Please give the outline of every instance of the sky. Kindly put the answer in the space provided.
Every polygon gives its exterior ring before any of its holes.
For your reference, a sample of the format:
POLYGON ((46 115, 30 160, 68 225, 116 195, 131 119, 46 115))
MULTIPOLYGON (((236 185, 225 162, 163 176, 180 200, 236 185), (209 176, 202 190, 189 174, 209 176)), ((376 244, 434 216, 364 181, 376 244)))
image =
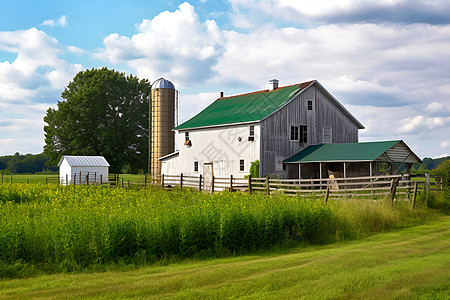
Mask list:
POLYGON ((316 79, 367 128, 359 131, 359 141, 404 140, 420 158, 450 156, 450 0, 314 0, 202 0, 196 1, 86 0, 1 0, 0 21, 0 155, 42 153, 44 143, 44 117, 48 108, 55 108, 63 90, 78 72, 86 69, 106 67, 152 81, 162 77, 172 81, 179 93, 179 123, 190 118, 218 98, 222 90, 226 96, 266 89, 270 79, 277 78, 282 86, 316 79))

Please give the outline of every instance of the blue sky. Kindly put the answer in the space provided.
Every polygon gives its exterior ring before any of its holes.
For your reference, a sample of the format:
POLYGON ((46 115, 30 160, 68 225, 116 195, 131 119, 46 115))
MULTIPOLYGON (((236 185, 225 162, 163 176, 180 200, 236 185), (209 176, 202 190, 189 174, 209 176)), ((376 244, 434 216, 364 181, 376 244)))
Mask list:
POLYGON ((180 122, 188 119, 218 97, 220 90, 229 95, 267 88, 268 80, 276 78, 284 85, 316 79, 366 126, 360 133, 360 141, 402 139, 421 157, 438 157, 450 154, 450 0, 420 1, 416 0, 336 1, 328 0, 306 1, 296 0, 164 1, 61 1, 3 0, 0 12, 0 155, 19 153, 41 153, 44 142, 43 118, 47 109, 56 105, 65 86, 81 70, 104 66, 153 81, 161 76, 171 80, 179 91, 180 122))

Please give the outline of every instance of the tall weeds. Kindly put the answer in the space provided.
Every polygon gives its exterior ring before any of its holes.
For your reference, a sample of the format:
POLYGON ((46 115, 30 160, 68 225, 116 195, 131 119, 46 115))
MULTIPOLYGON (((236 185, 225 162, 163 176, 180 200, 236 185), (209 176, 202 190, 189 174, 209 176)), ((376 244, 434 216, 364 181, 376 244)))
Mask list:
POLYGON ((399 203, 393 208, 380 202, 360 201, 343 201, 324 204, 320 201, 280 196, 251 195, 239 193, 204 194, 191 190, 180 192, 170 192, 153 189, 139 190, 110 189, 102 187, 35 185, 0 185, 0 276, 17 276, 19 270, 24 266, 48 267, 54 270, 67 271, 114 263, 125 263, 140 264, 157 261, 166 257, 218 256, 246 252, 269 247, 287 241, 315 243, 323 243, 356 238, 398 226, 405 226, 409 223, 422 222, 425 217, 432 217, 431 213, 425 209, 410 210, 407 206, 399 203))

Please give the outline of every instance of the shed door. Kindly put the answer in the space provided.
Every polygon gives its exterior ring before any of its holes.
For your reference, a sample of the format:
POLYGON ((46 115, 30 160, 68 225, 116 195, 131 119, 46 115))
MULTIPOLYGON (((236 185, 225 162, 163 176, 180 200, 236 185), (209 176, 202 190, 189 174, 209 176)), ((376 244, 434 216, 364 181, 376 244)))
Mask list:
POLYGON ((212 191, 213 177, 214 176, 213 163, 211 162, 207 163, 204 163, 203 170, 203 180, 204 190, 210 192, 212 191))

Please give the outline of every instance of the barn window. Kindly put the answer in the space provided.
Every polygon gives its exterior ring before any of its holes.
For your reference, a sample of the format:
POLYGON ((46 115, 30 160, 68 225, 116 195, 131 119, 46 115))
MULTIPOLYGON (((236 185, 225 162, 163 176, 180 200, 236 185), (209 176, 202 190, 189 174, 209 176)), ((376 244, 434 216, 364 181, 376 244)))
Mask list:
POLYGON ((185 141, 189 141, 190 140, 189 136, 189 132, 185 132, 185 141))
POLYGON ((198 161, 194 161, 194 172, 198 172, 198 161))
POLYGON ((250 141, 254 141, 254 132, 255 126, 250 126, 249 129, 249 136, 248 140, 250 141))
POLYGON ((299 127, 297 126, 291 126, 291 134, 290 132, 291 136, 290 137, 291 141, 298 141, 299 139, 299 127))
POLYGON ((308 111, 312 111, 313 109, 313 101, 312 100, 308 100, 307 103, 307 109, 308 111))
POLYGON ((240 162, 240 169, 241 173, 243 171, 245 171, 245 163, 244 159, 241 159, 240 162))
POLYGON ((305 125, 301 125, 300 128, 300 142, 305 143, 307 143, 307 126, 305 125))

